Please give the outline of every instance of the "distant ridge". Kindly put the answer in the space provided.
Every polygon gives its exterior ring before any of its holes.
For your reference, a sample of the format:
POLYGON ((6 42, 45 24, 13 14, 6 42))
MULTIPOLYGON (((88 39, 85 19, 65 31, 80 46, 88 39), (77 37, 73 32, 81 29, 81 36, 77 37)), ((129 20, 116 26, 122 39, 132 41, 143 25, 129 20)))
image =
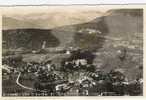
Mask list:
MULTIPOLYGON (((143 17, 142 19, 143 10, 141 9, 120 9, 118 10, 109 10, 108 13, 110 13, 109 15, 105 16, 98 17, 89 22, 84 23, 80 24, 70 25, 66 25, 61 27, 57 27, 52 29, 37 29, 33 28, 27 29, 29 28, 19 29, 15 29, 3 30, 3 41, 9 41, 10 44, 9 47, 7 43, 7 47, 16 48, 23 46, 27 48, 36 49, 41 47, 42 43, 42 41, 47 41, 47 47, 55 47, 60 46, 65 47, 72 46, 84 48, 91 48, 95 49, 102 48, 103 45, 105 40, 104 36, 121 38, 125 38, 126 40, 130 40, 126 37, 128 36, 132 38, 133 34, 135 33, 139 33, 140 36, 142 36, 143 30, 143 17), (22 39, 24 38, 21 39, 25 42, 19 41, 21 37, 20 38, 18 34, 19 39, 13 39, 17 37, 17 35, 12 36, 14 35, 11 34, 15 34, 20 33, 27 34, 25 38, 28 38, 24 40, 22 39), (101 34, 92 35, 88 34, 88 30, 97 31, 101 32, 101 34), (80 33, 83 29, 84 31, 80 33), (31 38, 33 38, 32 40, 31 42, 31 38), (32 35, 29 34, 31 33, 32 35), (32 42, 33 40, 33 44, 32 42)), ((15 23, 15 20, 11 21, 9 17, 8 20, 4 20, 3 24, 7 21, 11 24, 13 24, 14 21, 15 23)), ((18 26, 19 24, 21 27, 21 22, 18 21, 19 22, 15 24, 18 26)), ((34 24, 36 23, 30 23, 30 26, 34 24)), ((24 24, 27 22, 25 21, 26 22, 22 22, 24 24)))

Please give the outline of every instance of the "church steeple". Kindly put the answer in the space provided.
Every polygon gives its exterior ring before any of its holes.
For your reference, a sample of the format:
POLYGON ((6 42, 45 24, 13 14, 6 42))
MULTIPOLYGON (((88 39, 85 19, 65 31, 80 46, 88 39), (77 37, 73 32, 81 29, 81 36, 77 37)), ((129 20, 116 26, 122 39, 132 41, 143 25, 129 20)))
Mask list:
POLYGON ((47 48, 46 47, 46 41, 43 41, 42 48, 43 49, 47 48))

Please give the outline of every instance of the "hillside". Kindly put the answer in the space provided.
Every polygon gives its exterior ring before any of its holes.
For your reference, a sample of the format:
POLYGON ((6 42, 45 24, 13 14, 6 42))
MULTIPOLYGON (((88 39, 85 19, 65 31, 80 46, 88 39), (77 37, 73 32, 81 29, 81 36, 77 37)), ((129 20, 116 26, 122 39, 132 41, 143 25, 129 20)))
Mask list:
POLYGON ((46 41, 47 43, 46 47, 54 47, 58 46, 63 47, 69 46, 82 47, 82 43, 83 44, 87 44, 86 46, 83 46, 83 48, 85 47, 86 48, 92 43, 94 43, 91 45, 96 45, 97 47, 101 47, 101 45, 98 46, 97 42, 100 41, 102 41, 98 43, 101 44, 104 39, 104 37, 102 36, 106 35, 106 34, 108 30, 106 25, 104 22, 104 21, 103 17, 99 17, 97 21, 95 22, 91 22, 93 21, 86 23, 73 25, 69 25, 61 27, 59 27, 52 29, 30 29, 32 28, 24 29, 15 29, 3 30, 3 41, 7 41, 6 42, 7 47, 14 49, 22 47, 24 48, 35 49, 40 49, 40 47, 43 41, 46 41), (103 38, 96 36, 97 31, 96 33, 91 36, 86 29, 87 29, 95 31, 97 30, 103 33, 102 34, 98 34, 101 35, 102 37, 103 38), (96 39, 93 39, 93 42, 92 42, 88 44, 90 41, 87 40, 91 39, 91 41, 93 37, 94 38, 96 39), (85 29, 85 34, 78 31, 82 30, 84 31, 84 29, 85 29), (83 39, 83 42, 79 41, 82 39, 83 39), (59 44, 57 45, 52 45, 54 44, 59 44), (19 39, 15 39, 18 38, 19 36, 19 39), (83 38, 88 37, 85 39, 83 38), (87 38, 90 37, 89 39, 87 38), (20 36, 21 35, 23 36, 20 36), (81 36, 78 36, 79 35, 81 36))
MULTIPOLYGON (((142 75, 142 69, 140 69, 140 65, 141 67, 143 63, 143 13, 142 9, 122 9, 118 10, 111 10, 107 13, 111 13, 106 16, 102 16, 95 18, 88 22, 84 22, 79 24, 67 25, 62 26, 49 29, 22 28, 18 29, 13 29, 3 30, 3 41, 6 43, 2 46, 8 49, 17 49, 22 47, 25 48, 32 50, 33 49, 40 49, 42 45, 43 41, 46 41, 46 48, 59 47, 67 48, 70 47, 86 49, 93 51, 95 51, 96 57, 94 60, 94 64, 100 69, 106 72, 108 72, 112 69, 114 69, 121 68, 129 79, 130 80, 134 79, 139 75, 143 76, 142 75), (126 49, 127 53, 125 60, 121 61, 119 59, 119 53, 121 49, 126 49)), ((10 23, 12 22, 8 20, 9 24, 10 23)), ((20 24, 19 22, 17 25, 20 24)), ((12 24, 14 20, 13 19, 12 24)), ((32 23, 29 24, 32 25, 32 23)))
POLYGON ((3 33, 3 41, 7 42, 5 43, 7 44, 4 44, 6 49, 14 49, 23 48, 32 50, 35 49, 41 49, 41 47, 43 43, 43 41, 44 41, 48 42, 46 43, 46 47, 55 47, 59 45, 60 43, 60 42, 52 33, 51 35, 51 30, 47 30, 35 29, 13 29, 9 30, 4 30, 3 33))
MULTIPOLYGON (((3 30, 4 35, 3 38, 5 42, 5 37, 10 37, 6 34, 11 34, 11 33, 15 34, 20 32, 24 32, 24 34, 31 33, 37 33, 35 34, 43 33, 50 34, 54 35, 55 39, 56 37, 60 43, 60 46, 66 47, 64 46, 68 45, 72 45, 79 44, 76 46, 81 46, 85 45, 86 49, 90 45, 89 41, 87 40, 94 40, 91 44, 94 45, 94 43, 98 43, 99 40, 103 41, 98 44, 100 45, 99 48, 104 43, 105 37, 105 35, 108 43, 105 45, 108 45, 110 40, 108 39, 112 39, 119 40, 122 38, 129 41, 127 42, 134 45, 138 45, 133 43, 137 42, 141 43, 143 41, 137 41, 135 38, 141 38, 142 36, 143 27, 142 20, 143 22, 142 14, 142 10, 137 9, 139 10, 133 9, 135 10, 129 10, 125 9, 123 10, 113 10, 107 11, 111 13, 107 16, 104 16, 98 17, 95 19, 91 21, 84 23, 80 24, 70 25, 59 27, 58 27, 51 29, 35 29, 31 28, 34 24, 39 26, 40 25, 27 21, 22 21, 19 19, 16 20, 15 18, 5 17, 3 19, 3 26, 7 25, 7 27, 11 26, 14 22, 15 24, 12 26, 23 26, 25 23, 28 27, 30 26, 30 28, 23 28, 3 30), (87 34, 91 32, 95 33, 95 36, 92 37, 93 34, 87 34), (93 37, 97 37, 99 39, 93 39, 93 37), (86 39, 84 38, 88 36, 89 38, 86 39), (87 44, 87 45, 84 44, 88 43, 87 44), (133 14, 136 13, 135 15, 133 14), (72 43, 75 42, 77 43, 72 43)), ((17 47, 15 44, 14 39, 8 39, 12 45, 10 46, 18 48, 22 46, 19 46, 17 47), (12 42, 10 41, 13 40, 12 42)), ((18 44, 20 43, 21 44, 20 38, 17 42, 18 44)), ((27 43, 30 44, 31 44, 31 40, 27 43)), ((48 44, 47 46, 50 46, 48 47, 52 46, 48 44)), ((42 43, 39 40, 40 44, 39 45, 42 43)), ((12 35, 10 36, 12 38, 13 37, 12 35)), ((117 44, 113 44, 114 46, 117 44)), ((121 44, 120 42, 119 46, 121 44)), ((38 46, 39 47, 40 49, 40 46, 38 46)))

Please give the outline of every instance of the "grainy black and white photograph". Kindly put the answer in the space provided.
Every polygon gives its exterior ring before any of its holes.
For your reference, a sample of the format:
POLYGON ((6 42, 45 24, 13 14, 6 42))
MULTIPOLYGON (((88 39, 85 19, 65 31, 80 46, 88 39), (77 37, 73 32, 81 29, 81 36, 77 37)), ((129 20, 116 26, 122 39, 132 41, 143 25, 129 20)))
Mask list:
POLYGON ((2 20, 2 97, 33 96, 107 96, 143 96, 143 10, 142 8, 105 8, 94 6, 85 6, 61 6, 29 7, 8 7, 7 9, 3 9, 2 20))

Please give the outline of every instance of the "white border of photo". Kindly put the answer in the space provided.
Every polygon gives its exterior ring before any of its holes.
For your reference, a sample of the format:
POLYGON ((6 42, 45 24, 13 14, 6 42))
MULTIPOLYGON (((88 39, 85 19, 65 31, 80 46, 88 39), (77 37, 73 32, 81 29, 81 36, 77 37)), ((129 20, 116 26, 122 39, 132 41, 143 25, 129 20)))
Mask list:
POLYGON ((56 4, 54 5, 59 4, 57 5, 61 4, 65 5, 76 4, 141 4, 146 3, 146 0, 0 0, 0 6, 4 6, 15 5, 49 5, 54 4, 52 5, 56 4))
MULTIPOLYGON (((113 96, 103 97, 98 97, 94 96, 93 98, 93 96, 87 97, 88 96, 84 97, 85 96, 81 97, 1 97, 0 99, 7 100, 11 99, 12 100, 17 100, 15 99, 19 100, 21 99, 30 100, 28 99, 35 100, 33 99, 38 100, 42 100, 46 99, 53 100, 59 99, 60 100, 79 100, 77 99, 84 100, 98 100, 96 99, 101 100, 101 99, 104 100, 118 100, 116 99, 121 100, 123 99, 128 100, 138 100, 136 99, 144 100, 144 97, 145 95, 146 97, 146 84, 144 83, 143 89, 144 91, 143 95, 144 95, 144 96, 118 96, 112 97, 113 96)), ((144 10, 144 29, 143 27, 144 31, 143 40, 144 40, 143 45, 144 43, 143 47, 144 45, 143 49, 144 51, 146 48, 146 28, 145 26, 146 22, 145 17, 146 19, 145 15, 146 17, 146 5, 100 5, 101 9, 102 7, 105 8, 103 7, 112 8, 143 8, 144 10)), ((0 7, 0 38, 3 38, 2 37, 2 30, 1 32, 2 28, 2 16, 3 10, 1 9, 7 9, 7 7, 0 7)), ((145 50, 144 52, 144 61, 143 59, 144 66, 143 64, 144 68, 144 81, 145 83, 146 81, 146 77, 145 79, 146 73, 145 74, 146 66, 145 68, 146 63, 146 58, 145 60, 146 55, 145 50)), ((2 89, 1 85, 2 87, 2 82, 0 82, 0 95, 2 94, 1 87, 2 89)), ((8 7, 10 8, 13 7, 11 8, 15 7, 19 9, 20 6, 13 6, 8 7)), ((26 7, 28 8, 32 6, 21 6, 22 7, 26 7)), ((2 52, 2 47, 0 50, 0 55, 2 52)), ((0 70, 0 78, 1 76, 1 68, 0 70)), ((40 6, 33 6, 37 8, 38 7, 40 6)), ((0 61, 0 65, 2 65, 1 62, 3 61, 0 61)), ((0 44, 1 46, 2 44, 2 43, 1 41, 0 44)), ((36 1, 35 5, 38 3, 36 1)), ((35 0, 38 1, 42 1, 40 0, 35 0)), ((138 0, 141 1, 145 1, 143 0, 138 0)), ((15 5, 16 5, 16 3, 12 4, 15 5)), ((0 0, 0 4, 1 4, 1 0, 0 0)), ((15 1, 19 1, 17 0, 15 0, 15 1)), ((122 0, 124 1, 126 1, 126 0, 122 0)), ((1 40, 3 39, 0 39, 0 42, 1 40)), ((0 58, 2 58, 1 55, 0 58)), ((10 1, 10 0, 6 0, 9 1, 10 1)), ((13 2, 14 0, 12 0, 13 2)), ((29 0, 25 0, 27 1, 29 0)), ((119 0, 121 1, 123 1, 121 0, 119 0)), ((28 5, 27 3, 26 5, 28 5)), ((42 5, 41 7, 43 7, 42 5)))

